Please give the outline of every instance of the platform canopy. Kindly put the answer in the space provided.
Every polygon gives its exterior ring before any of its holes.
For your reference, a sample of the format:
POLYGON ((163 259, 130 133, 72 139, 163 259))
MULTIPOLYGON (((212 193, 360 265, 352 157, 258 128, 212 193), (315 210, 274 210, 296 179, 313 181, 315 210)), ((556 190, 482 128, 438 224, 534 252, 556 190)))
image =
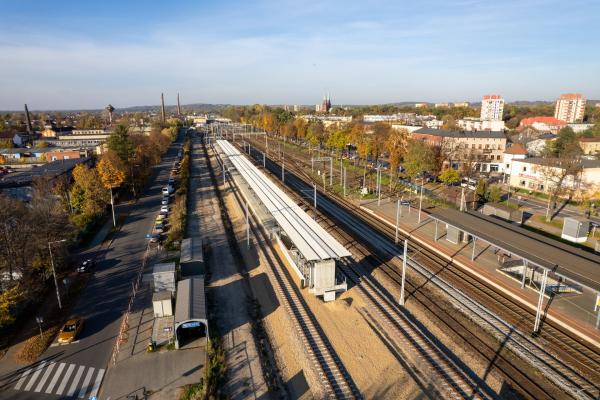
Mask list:
POLYGON ((307 261, 319 261, 329 259, 337 259, 350 256, 350 252, 327 232, 303 210, 268 177, 264 174, 248 159, 226 140, 217 140, 218 145, 236 169, 245 180, 276 221, 280 227, 290 239, 293 244, 307 261))

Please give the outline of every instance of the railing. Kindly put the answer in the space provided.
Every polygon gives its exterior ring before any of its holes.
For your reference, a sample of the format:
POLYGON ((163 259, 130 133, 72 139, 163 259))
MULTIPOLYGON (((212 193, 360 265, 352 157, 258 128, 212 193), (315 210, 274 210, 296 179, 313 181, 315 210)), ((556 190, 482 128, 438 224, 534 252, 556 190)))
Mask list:
POLYGON ((129 316, 137 293, 140 285, 147 259, 149 251, 149 244, 148 244, 145 251, 141 264, 134 282, 132 282, 132 292, 128 303, 127 310, 121 324, 115 345, 113 349, 112 357, 111 357, 113 366, 116 364, 121 344, 126 343, 128 339, 129 321, 129 316))

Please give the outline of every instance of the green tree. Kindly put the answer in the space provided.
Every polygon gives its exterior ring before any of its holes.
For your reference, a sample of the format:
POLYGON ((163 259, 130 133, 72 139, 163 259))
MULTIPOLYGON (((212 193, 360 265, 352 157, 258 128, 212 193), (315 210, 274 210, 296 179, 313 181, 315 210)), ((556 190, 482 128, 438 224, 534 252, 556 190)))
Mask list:
POLYGON ((492 185, 490 188, 488 196, 488 200, 491 202, 495 203, 499 203, 502 199, 502 190, 500 186, 498 185, 492 185))
POLYGON ((458 171, 452 168, 445 168, 441 173, 438 178, 444 183, 447 185, 452 185, 459 182, 460 180, 460 175, 458 171))
POLYGON ((433 172, 436 167, 436 160, 435 153, 432 147, 421 141, 415 140, 409 140, 407 146, 407 150, 405 155, 403 164, 406 174, 412 179, 424 172, 433 172))
POLYGON ((129 164, 130 161, 133 155, 133 148, 129 132, 129 128, 123 125, 118 125, 108 138, 107 143, 108 148, 116 153, 121 159, 125 164, 129 164))
POLYGON ((477 183, 476 190, 476 194, 478 197, 479 202, 485 203, 488 199, 488 188, 487 181, 484 179, 479 179, 477 183))
POLYGON ((566 126, 559 131, 557 139, 553 142, 551 142, 551 146, 548 147, 554 157, 558 157, 562 156, 568 152, 571 153, 575 150, 579 148, 577 141, 577 136, 571 127, 566 126))

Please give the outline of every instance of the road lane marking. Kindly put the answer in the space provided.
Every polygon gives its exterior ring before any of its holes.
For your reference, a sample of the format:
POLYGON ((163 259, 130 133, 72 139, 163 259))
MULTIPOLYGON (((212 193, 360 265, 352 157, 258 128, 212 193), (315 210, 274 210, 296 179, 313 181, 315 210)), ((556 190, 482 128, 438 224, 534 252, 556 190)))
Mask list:
POLYGON ((31 367, 23 372, 19 380, 14 388, 15 390, 19 390, 22 385, 23 385, 28 376, 32 370, 31 367))
POLYGON ((84 398, 85 394, 88 390, 90 381, 92 376, 95 369, 94 367, 90 367, 85 377, 78 395, 79 398, 84 398))
POLYGON ((90 393, 90 398, 96 397, 98 393, 105 371, 104 369, 99 369, 94 384, 90 393))
POLYGON ((74 368, 75 368, 75 364, 70 364, 58 388, 56 394, 58 395, 62 395, 65 388, 72 373, 74 368))
POLYGON ((44 392, 48 394, 51 393, 54 388, 54 387, 58 381, 58 377, 59 378, 62 371, 66 365, 66 363, 60 363, 50 383, 44 392))
POLYGON ((86 367, 84 366, 80 366, 77 371, 74 378, 72 383, 67 393, 68 396, 71 397, 74 395, 80 379, 86 367))
POLYGON ((32 375, 24 389, 25 391, 29 391, 35 382, 37 378, 40 374, 46 363, 46 361, 43 361, 36 369, 33 375, 32 375))
POLYGON ((40 392, 51 373, 55 365, 55 362, 51 362, 46 368, 46 369, 40 381, 37 386, 34 390, 34 392, 40 392))

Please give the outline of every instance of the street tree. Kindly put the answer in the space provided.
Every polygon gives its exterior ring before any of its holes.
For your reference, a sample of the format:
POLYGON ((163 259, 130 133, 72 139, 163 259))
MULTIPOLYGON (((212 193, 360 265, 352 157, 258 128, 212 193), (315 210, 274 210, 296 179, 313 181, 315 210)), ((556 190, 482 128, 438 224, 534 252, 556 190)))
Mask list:
POLYGON ((124 181, 126 176, 124 164, 117 154, 111 151, 107 151, 103 156, 97 165, 97 169, 104 187, 110 190, 113 222, 113 226, 116 227, 116 222, 114 206, 114 202, 113 189, 120 186, 124 181))
POLYGON ((445 168, 441 173, 438 178, 445 184, 448 185, 452 185, 458 183, 460 180, 460 175, 458 171, 452 168, 445 168))

